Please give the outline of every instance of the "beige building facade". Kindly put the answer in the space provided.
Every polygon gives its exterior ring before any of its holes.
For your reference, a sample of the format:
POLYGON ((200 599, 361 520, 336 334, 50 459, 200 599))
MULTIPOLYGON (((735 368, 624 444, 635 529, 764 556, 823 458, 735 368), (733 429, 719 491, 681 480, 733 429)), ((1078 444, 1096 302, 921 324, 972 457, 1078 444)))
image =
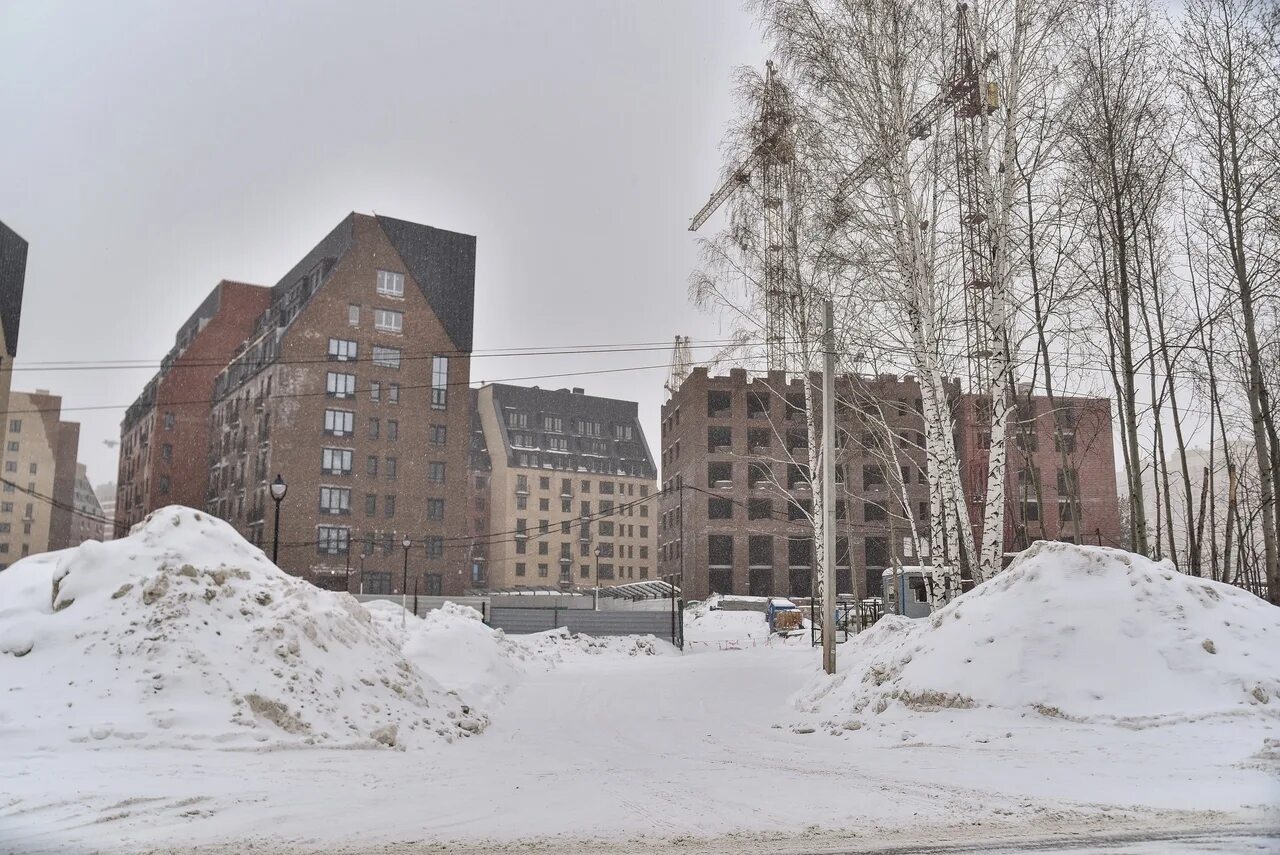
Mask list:
POLYGON ((16 391, 11 393, 3 460, 3 478, 0 482, 0 570, 28 555, 66 548, 75 544, 73 523, 79 430, 79 424, 60 420, 61 398, 42 389, 33 393, 16 391))
POLYGON ((488 588, 543 588, 566 589, 616 585, 657 578, 657 506, 656 470, 633 402, 587 396, 582 389, 549 390, 492 384, 479 388, 475 406, 489 460, 488 493, 489 526, 484 551, 488 588))

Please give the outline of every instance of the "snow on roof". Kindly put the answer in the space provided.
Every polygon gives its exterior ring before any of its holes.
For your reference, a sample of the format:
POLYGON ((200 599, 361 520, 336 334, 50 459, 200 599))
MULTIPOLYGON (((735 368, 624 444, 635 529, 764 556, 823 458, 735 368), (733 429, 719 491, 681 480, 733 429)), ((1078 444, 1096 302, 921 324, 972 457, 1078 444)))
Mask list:
POLYGON ((1023 552, 1010 568, 953 601, 927 619, 911 620, 891 615, 841 647, 841 668, 835 680, 816 679, 800 697, 800 708, 831 714, 878 713, 896 704, 915 709, 992 706, 1071 718, 1144 726, 1221 715, 1274 715, 1280 695, 1280 610, 1238 587, 1180 574, 1171 565, 1115 549, 1040 542, 1023 552))

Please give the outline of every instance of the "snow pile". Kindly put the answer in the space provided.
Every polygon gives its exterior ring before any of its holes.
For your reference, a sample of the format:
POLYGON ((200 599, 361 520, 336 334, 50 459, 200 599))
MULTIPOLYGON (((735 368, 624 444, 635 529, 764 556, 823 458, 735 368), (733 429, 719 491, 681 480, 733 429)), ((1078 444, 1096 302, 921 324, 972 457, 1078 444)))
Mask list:
POLYGON ((534 659, 552 666, 565 662, 590 657, 625 658, 666 654, 673 650, 670 644, 652 635, 594 636, 571 632, 564 627, 530 635, 516 636, 512 639, 517 645, 530 653, 534 659))
POLYGON ((174 505, 154 512, 126 538, 21 560, 0 575, 0 739, 20 733, 25 742, 55 748, 60 741, 127 740, 145 746, 413 746, 481 731, 488 721, 411 664, 354 598, 321 590, 278 569, 224 521, 174 505))
POLYGON ((447 602, 421 619, 392 601, 374 601, 366 604, 380 629, 392 643, 400 646, 404 656, 424 673, 488 708, 528 674, 548 671, 566 662, 590 656, 628 657, 657 654, 671 649, 652 636, 593 637, 559 628, 536 634, 511 636, 484 623, 482 614, 471 607, 447 602))
POLYGON ((750 610, 730 611, 718 608, 721 597, 713 596, 685 610, 685 640, 695 646, 701 644, 713 644, 726 641, 765 641, 770 636, 769 627, 763 612, 750 610))
POLYGON ((831 716, 881 712, 898 704, 910 709, 998 707, 1076 720, 1113 722, 1136 727, 1197 719, 1220 714, 1280 717, 1280 610, 1236 587, 1179 574, 1169 565, 1119 550, 1039 541, 1021 555, 1007 571, 962 596, 927 619, 912 620, 890 616, 839 649, 840 671, 834 678, 819 676, 796 697, 800 710, 831 716))

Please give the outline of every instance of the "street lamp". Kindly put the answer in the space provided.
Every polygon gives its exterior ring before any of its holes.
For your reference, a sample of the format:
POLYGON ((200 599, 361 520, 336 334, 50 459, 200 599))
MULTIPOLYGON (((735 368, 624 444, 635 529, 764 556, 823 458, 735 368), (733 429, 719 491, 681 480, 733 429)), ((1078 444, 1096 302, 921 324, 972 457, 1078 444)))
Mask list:
POLYGON ((600 578, 599 569, 599 561, 602 551, 602 546, 599 544, 594 548, 595 564, 595 585, 593 591, 593 610, 598 610, 598 594, 600 578))
POLYGON ((407 616, 407 564, 409 552, 413 541, 406 535, 403 540, 402 544, 404 551, 404 562, 402 580, 402 619, 402 629, 406 626, 407 616))
POLYGON ((280 506, 287 493, 287 485, 281 475, 278 474, 270 486, 270 493, 275 505, 273 547, 273 563, 278 564, 279 528, 280 506))

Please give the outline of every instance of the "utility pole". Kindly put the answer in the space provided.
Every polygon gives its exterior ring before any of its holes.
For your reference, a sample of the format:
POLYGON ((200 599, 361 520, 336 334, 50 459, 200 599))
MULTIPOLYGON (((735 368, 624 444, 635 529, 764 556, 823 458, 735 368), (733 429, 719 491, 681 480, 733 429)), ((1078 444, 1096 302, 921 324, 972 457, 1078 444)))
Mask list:
POLYGON ((835 398, 834 384, 835 364, 834 317, 832 300, 828 299, 824 301, 824 354, 822 408, 822 466, 823 560, 821 571, 822 622, 821 629, 824 671, 828 674, 836 673, 835 638, 836 585, 835 580, 835 398))

